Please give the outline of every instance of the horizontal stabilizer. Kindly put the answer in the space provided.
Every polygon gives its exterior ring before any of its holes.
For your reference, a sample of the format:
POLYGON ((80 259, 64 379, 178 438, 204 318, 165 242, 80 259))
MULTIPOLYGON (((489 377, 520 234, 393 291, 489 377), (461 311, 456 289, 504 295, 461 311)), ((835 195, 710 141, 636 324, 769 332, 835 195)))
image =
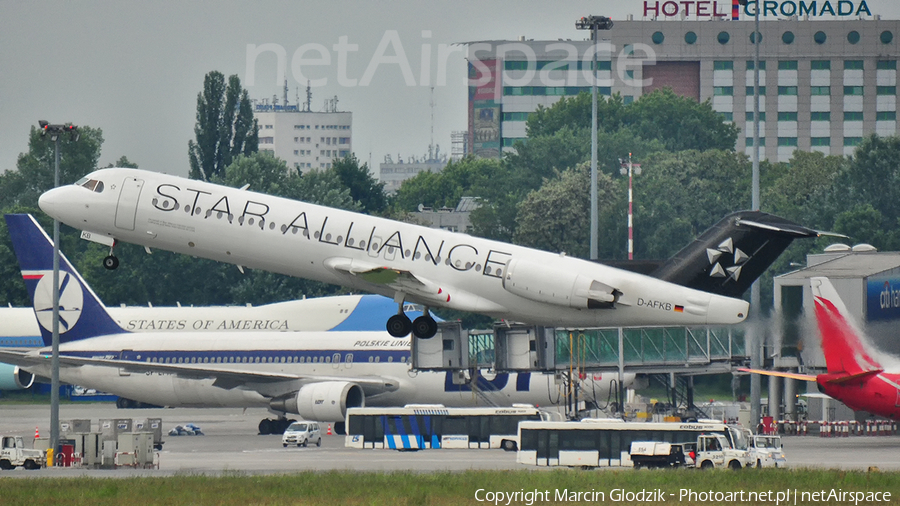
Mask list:
POLYGON ((763 375, 781 377, 814 382, 818 379, 816 375, 810 375, 778 371, 773 371, 743 368, 738 368, 738 371, 759 374, 763 375))
MULTIPOLYGON (((854 374, 850 374, 832 377, 828 377, 825 381, 832 384, 842 384, 857 381, 863 381, 873 376, 876 376, 884 371, 881 369, 874 369, 876 370, 871 370, 854 374)), ((830 373, 825 376, 832 376, 830 373)))

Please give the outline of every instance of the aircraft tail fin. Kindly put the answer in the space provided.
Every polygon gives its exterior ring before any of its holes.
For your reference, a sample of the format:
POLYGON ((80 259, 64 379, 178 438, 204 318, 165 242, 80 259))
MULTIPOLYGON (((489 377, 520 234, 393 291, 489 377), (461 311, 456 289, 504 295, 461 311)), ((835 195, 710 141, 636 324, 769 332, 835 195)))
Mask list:
POLYGON ((818 237, 819 232, 804 227, 777 216, 757 211, 742 211, 726 216, 702 234, 697 239, 677 253, 651 275, 660 279, 691 288, 730 297, 740 297, 750 286, 796 238, 818 237))
MULTIPOLYGON (((51 239, 30 214, 6 214, 5 218, 23 277, 33 304, 34 311, 46 346, 52 346, 53 274, 53 244, 51 239)), ((125 332, 109 315, 104 305, 60 251, 59 296, 59 331, 61 344, 97 336, 125 332)))
POLYGON ((876 360, 872 358, 863 341, 863 334, 849 313, 845 305, 829 279, 824 277, 815 277, 810 279, 811 288, 815 304, 815 314, 819 329, 828 373, 845 373, 853 377, 863 377, 871 373, 882 369, 876 360))

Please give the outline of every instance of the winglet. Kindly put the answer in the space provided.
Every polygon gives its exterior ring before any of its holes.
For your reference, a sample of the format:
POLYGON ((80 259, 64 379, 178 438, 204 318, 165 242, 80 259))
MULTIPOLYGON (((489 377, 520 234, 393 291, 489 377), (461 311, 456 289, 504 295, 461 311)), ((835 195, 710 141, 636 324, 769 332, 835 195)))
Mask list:
MULTIPOLYGON (((45 345, 49 347, 52 343, 52 301, 53 243, 31 214, 9 214, 5 217, 14 248, 33 306, 45 345)), ((104 305, 60 251, 59 299, 60 329, 60 343, 75 341, 96 336, 126 332, 109 316, 104 305)))

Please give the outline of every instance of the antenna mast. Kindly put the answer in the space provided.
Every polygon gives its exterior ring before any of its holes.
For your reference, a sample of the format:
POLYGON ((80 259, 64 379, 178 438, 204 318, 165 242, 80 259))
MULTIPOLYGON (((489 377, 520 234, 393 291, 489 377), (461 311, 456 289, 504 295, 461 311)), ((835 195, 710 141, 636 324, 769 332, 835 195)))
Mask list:
POLYGON ((429 147, 429 159, 433 159, 437 157, 433 150, 434 146, 434 110, 435 106, 434 93, 434 86, 432 86, 430 90, 431 90, 430 106, 431 108, 431 137, 429 147))
POLYGON ((310 113, 311 109, 311 90, 310 81, 308 80, 307 85, 306 92, 306 96, 305 111, 310 113))

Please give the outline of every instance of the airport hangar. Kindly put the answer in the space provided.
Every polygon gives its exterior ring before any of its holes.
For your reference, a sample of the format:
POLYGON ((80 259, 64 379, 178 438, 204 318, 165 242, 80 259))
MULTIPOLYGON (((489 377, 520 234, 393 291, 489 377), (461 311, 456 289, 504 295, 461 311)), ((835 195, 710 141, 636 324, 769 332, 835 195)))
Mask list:
MULTIPOLYGON (((823 253, 808 255, 806 265, 800 269, 774 278, 774 305, 776 313, 768 330, 764 352, 765 368, 796 372, 802 368, 804 373, 825 372, 825 364, 814 314, 814 303, 808 279, 815 277, 829 278, 849 311, 864 329, 872 345, 880 351, 900 355, 900 343, 896 329, 900 323, 900 252, 879 252, 870 245, 849 246, 838 244, 827 247, 823 253)), ((819 393, 814 383, 769 376, 769 412, 778 420, 797 420, 796 397, 798 392, 819 393)), ((839 402, 818 397, 808 397, 808 419, 829 421, 854 419, 854 412, 839 402)))
MULTIPOLYGON (((897 62, 900 20, 882 20, 876 11, 866 19, 851 19, 847 16, 792 16, 774 20, 771 11, 760 19, 760 158, 781 162, 788 161, 795 150, 818 151, 832 155, 850 155, 864 136, 874 133, 885 136, 897 134, 897 62)), ((600 43, 612 43, 612 50, 598 50, 598 94, 607 97, 618 92, 626 104, 657 89, 670 88, 679 95, 710 102, 713 109, 741 129, 735 148, 752 156, 753 128, 754 42, 754 19, 741 10, 738 22, 730 14, 697 16, 695 7, 682 19, 683 4, 707 4, 711 2, 646 2, 634 4, 645 13, 644 20, 615 20, 612 29, 600 32, 600 43), (669 17, 670 5, 680 9, 669 17)), ((481 157, 496 157, 526 137, 527 116, 539 106, 548 107, 563 97, 590 91, 591 40, 538 41, 521 39, 468 43, 469 76, 478 86, 469 86, 469 152, 481 157), (498 78, 485 80, 485 68, 498 78), (480 69, 471 63, 478 58, 480 69)), ((797 2, 782 2, 782 13, 797 2)), ((825 10, 820 0, 818 14, 825 10)), ((855 13, 862 4, 856 1, 855 13)), ((720 11, 727 7, 718 2, 720 11)))

